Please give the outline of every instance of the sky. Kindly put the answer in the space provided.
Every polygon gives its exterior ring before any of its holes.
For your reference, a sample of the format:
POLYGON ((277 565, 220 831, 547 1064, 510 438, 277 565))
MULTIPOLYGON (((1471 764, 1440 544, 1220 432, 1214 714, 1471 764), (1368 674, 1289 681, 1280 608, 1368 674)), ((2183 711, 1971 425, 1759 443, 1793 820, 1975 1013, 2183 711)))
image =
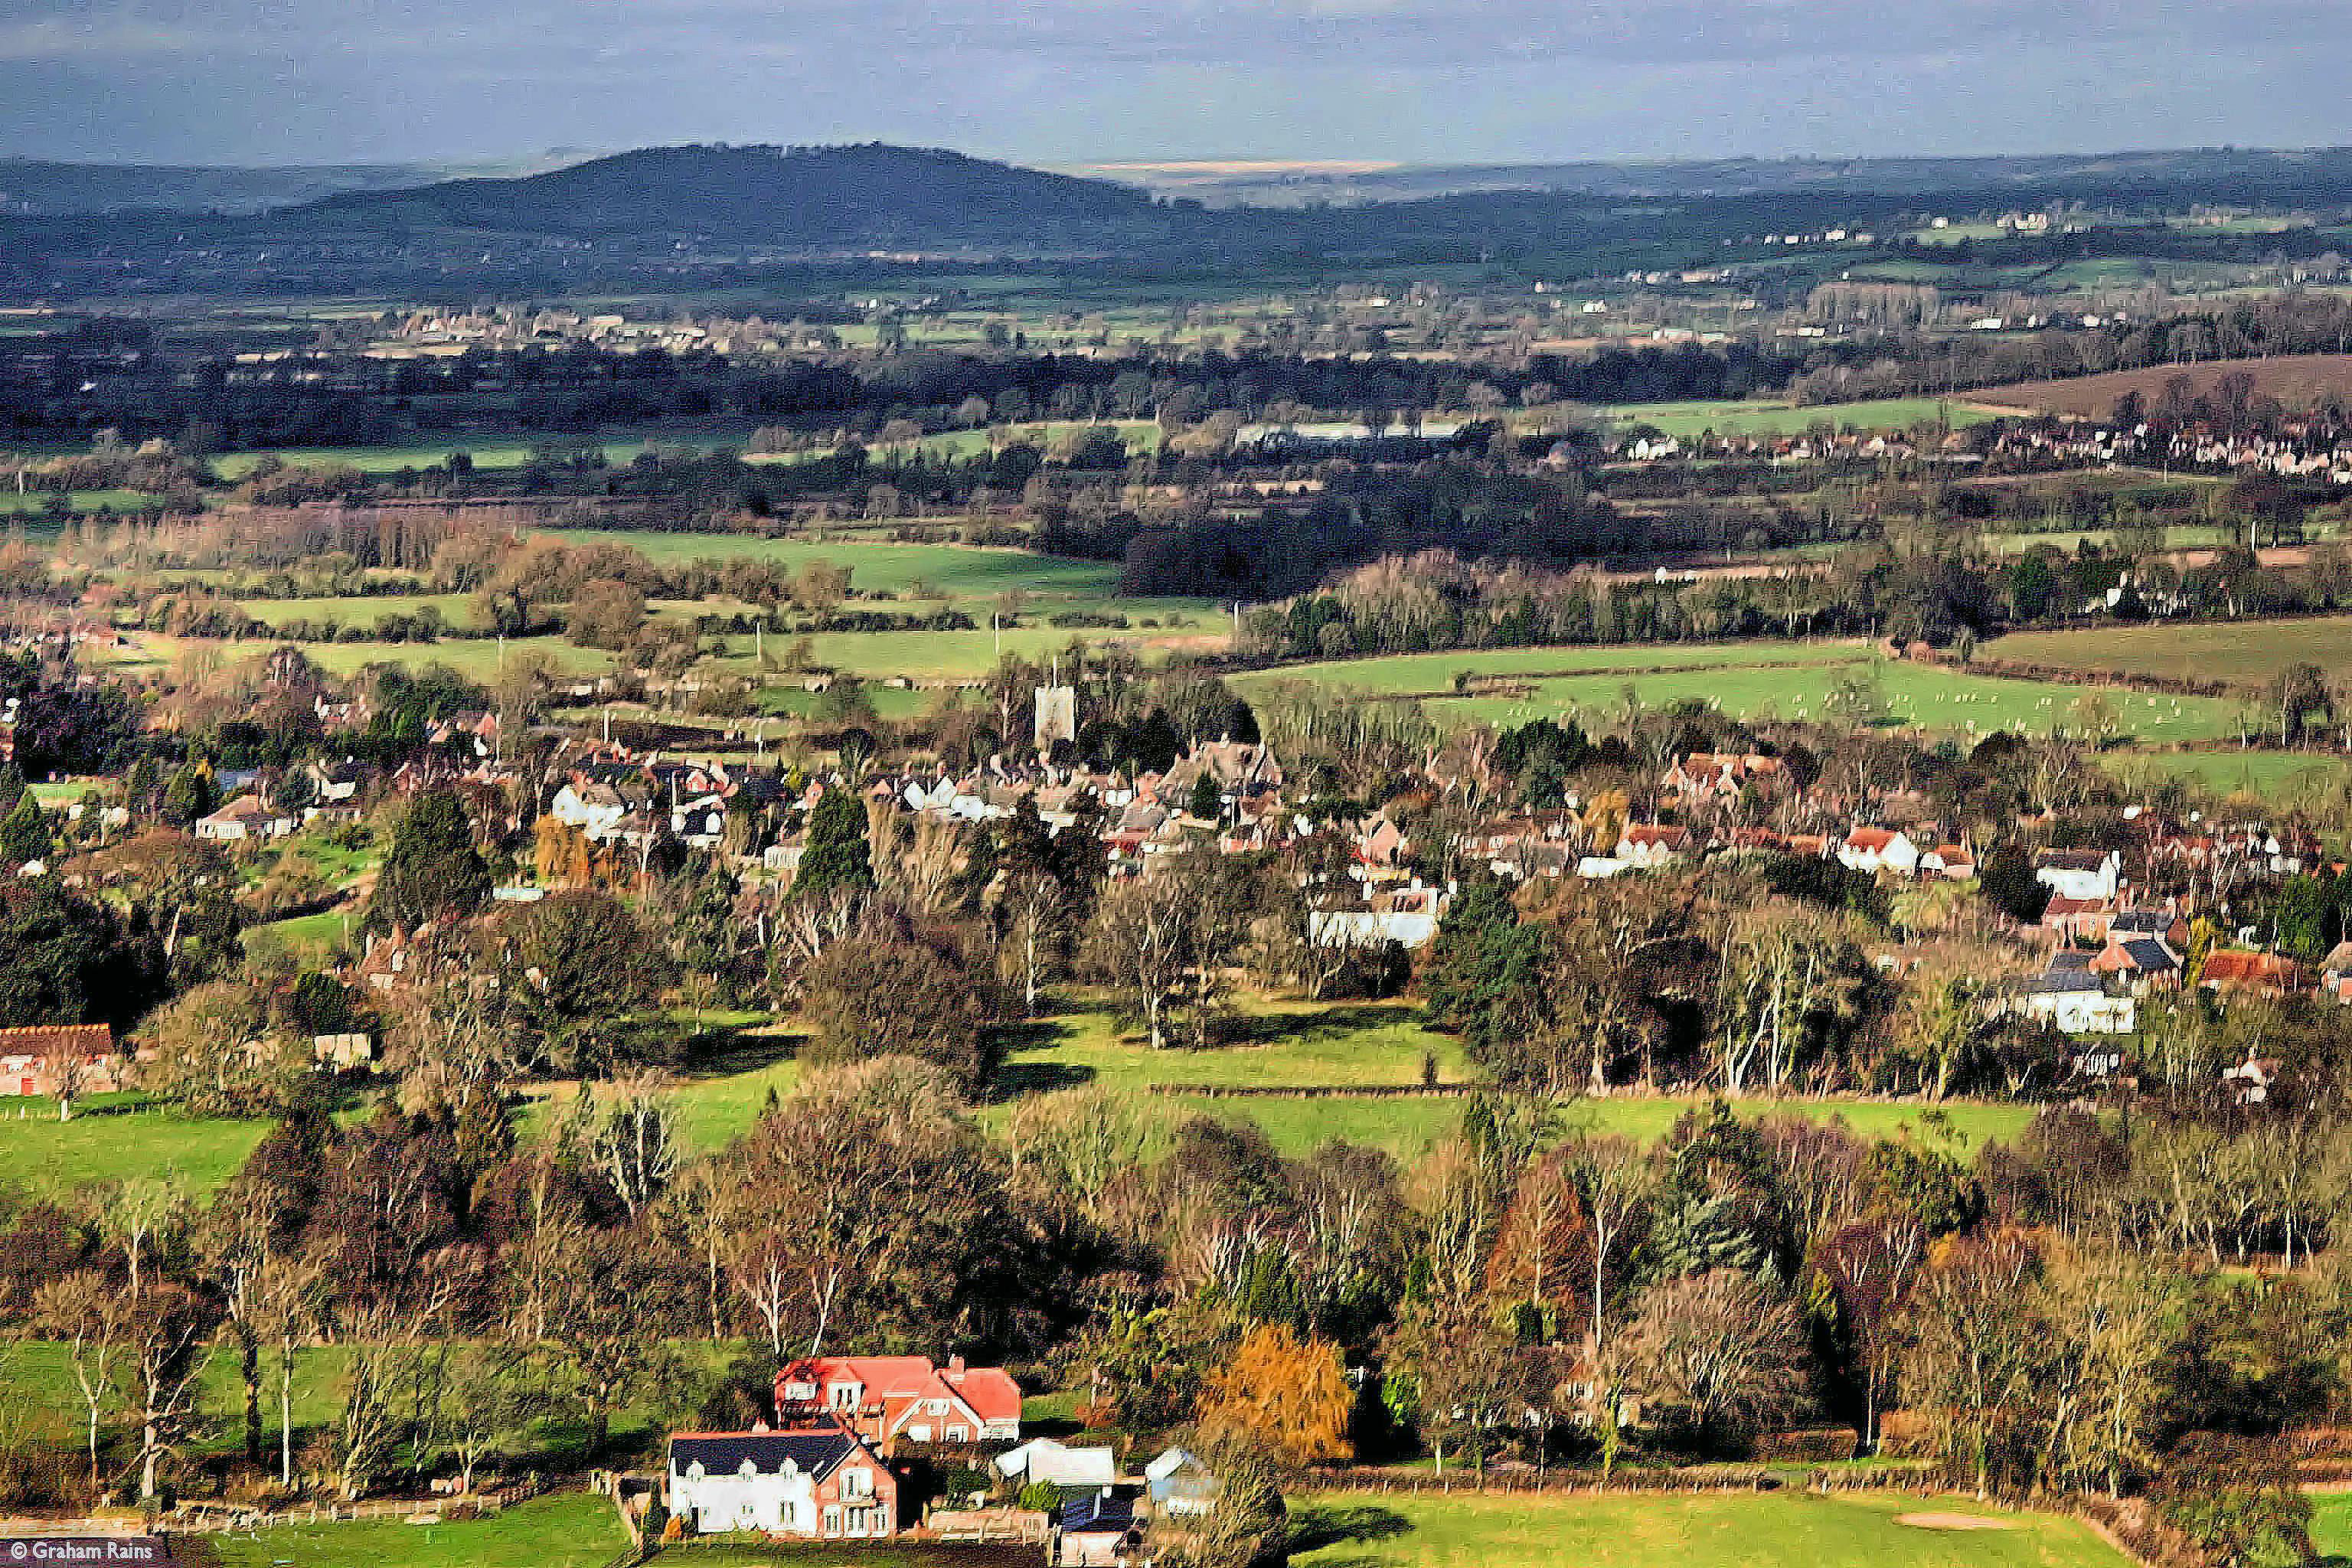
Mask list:
POLYGON ((2352 24, 2344 0, 0 0, 0 154, 100 161, 255 163, 486 161, 688 142, 803 142, 889 140, 1040 163, 1200 157, 1483 162, 1604 158, 2037 153, 2210 145, 2308 146, 2352 143, 2352 99, 2339 86, 2352 24))

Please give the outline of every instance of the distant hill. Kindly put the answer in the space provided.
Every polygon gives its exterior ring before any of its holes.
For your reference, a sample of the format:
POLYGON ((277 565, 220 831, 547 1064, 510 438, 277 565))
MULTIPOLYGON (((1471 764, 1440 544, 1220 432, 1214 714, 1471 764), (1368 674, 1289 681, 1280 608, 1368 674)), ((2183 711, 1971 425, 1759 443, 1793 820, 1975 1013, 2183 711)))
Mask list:
POLYGON ((275 216, 279 220, 407 227, 424 226, 588 238, 677 233, 786 245, 860 244, 983 237, 1003 239, 1132 226, 1161 211, 1149 194, 1125 186, 999 163, 950 152, 874 144, 827 147, 685 146, 636 150, 521 178, 462 178, 401 191, 341 193, 275 216))
POLYGON ((1155 163, 1077 165, 1071 172, 1111 176, 1164 195, 1181 195, 1218 207, 1395 203, 1479 193, 1545 193, 1618 199, 1677 200, 1798 195, 2030 198, 2043 189, 2071 194, 2126 193, 2175 184, 2248 195, 2341 189, 2352 173, 2347 149, 2279 150, 2231 148, 2018 156, 1727 159, 1443 165, 1199 160, 1155 163))
POLYGON ((97 216, 142 211, 244 215, 314 200, 338 192, 411 186, 438 177, 446 171, 417 164, 346 165, 261 168, 76 163, 0 157, 0 214, 43 217, 97 216))

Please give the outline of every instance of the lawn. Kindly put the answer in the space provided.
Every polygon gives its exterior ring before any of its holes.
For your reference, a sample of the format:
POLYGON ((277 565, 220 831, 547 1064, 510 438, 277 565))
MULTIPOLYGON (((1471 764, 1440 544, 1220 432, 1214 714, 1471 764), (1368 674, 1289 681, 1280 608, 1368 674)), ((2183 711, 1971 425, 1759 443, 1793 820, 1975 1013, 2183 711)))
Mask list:
POLYGON ((2124 1568, 2126 1561, 2079 1521, 2048 1515, 1997 1512, 1970 1501, 1850 1494, 1825 1496, 1785 1490, 1777 1492, 1591 1497, 1331 1494, 1293 1501, 1294 1563, 1299 1568, 1545 1568, 1568 1562, 1604 1568, 2124 1568), (1978 1516, 2000 1521, 1997 1528, 1942 1531, 1902 1524, 1899 1517, 1912 1512, 1978 1516))
POLYGON ((2352 1559, 2352 1492, 2336 1491, 2314 1494, 2311 1499, 2314 1510, 2311 1532, 2315 1546, 2322 1556, 2342 1560, 2352 1559))
POLYGON ((1801 434, 1824 422, 1840 430, 1906 430, 1923 422, 1940 422, 1956 428, 1983 422, 1990 416, 1968 405, 1927 398, 1895 398, 1842 404, 1808 405, 1738 401, 1705 401, 1621 405, 1605 410, 1607 416, 1621 426, 1646 424, 1673 437, 1695 437, 1710 430, 1720 436, 1767 436, 1801 434))
POLYGON ((537 1499, 486 1519, 423 1527, 395 1519, 285 1527, 248 1536, 214 1536, 210 1543, 220 1568, 599 1568, 628 1544, 610 1501, 588 1493, 558 1493, 537 1499))
POLYGON ((1458 1040, 1423 1028, 1416 1007, 1398 1003, 1333 1004, 1244 998, 1235 1025, 1243 1041, 1207 1050, 1151 1050, 1139 1033, 1122 1029, 1106 1010, 1071 1011, 1040 1022, 1038 1043, 1019 1045, 1009 1056, 1001 1080, 1011 1090, 1096 1083, 1124 1089, 1155 1085, 1207 1087, 1400 1086, 1421 1082, 1424 1057, 1434 1057, 1441 1082, 1474 1082, 1476 1073, 1463 1058, 1458 1040))
POLYGON ((272 1125, 268 1121, 184 1118, 128 1096, 85 1102, 69 1122, 58 1121, 53 1100, 18 1101, 0 1120, 0 1184, 35 1192, 62 1191, 93 1183, 151 1177, 174 1177, 199 1193, 216 1187, 239 1167, 272 1125))
POLYGON ((248 952, 272 944, 281 945, 312 963, 323 960, 340 948, 353 944, 352 910, 347 907, 249 926, 241 935, 248 952))
POLYGON ((2231 623, 2152 624, 2080 630, 2012 633, 1982 647, 1986 657, 2092 672, 2104 671, 2205 680, 2222 680, 2251 689, 2271 681, 2287 664, 2308 661, 2331 670, 2352 664, 2352 615, 2231 623))

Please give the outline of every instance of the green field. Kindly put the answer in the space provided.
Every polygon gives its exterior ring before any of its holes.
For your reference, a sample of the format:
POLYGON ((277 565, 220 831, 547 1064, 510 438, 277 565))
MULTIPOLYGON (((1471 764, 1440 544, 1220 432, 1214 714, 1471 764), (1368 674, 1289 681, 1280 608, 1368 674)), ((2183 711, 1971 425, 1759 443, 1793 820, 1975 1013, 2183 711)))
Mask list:
POLYGON ((352 910, 348 907, 250 926, 241 934, 248 952, 273 944, 283 946, 313 963, 324 959, 341 947, 351 945, 354 928, 352 910))
POLYGON ((271 1126, 266 1121, 183 1118, 163 1110, 136 1109, 136 1096, 85 1101, 71 1121, 58 1122, 52 1100, 14 1101, 0 1118, 0 1184, 32 1192, 56 1192, 100 1182, 152 1177, 174 1177, 199 1193, 212 1189, 238 1169, 271 1126))
POLYGON ((1824 422, 1839 430, 1906 430, 1924 422, 1940 422, 1957 429, 1983 422, 1992 416, 1965 404, 1926 398, 1895 398, 1841 404, 1797 405, 1781 403, 1738 401, 1694 401, 1619 405, 1605 409, 1606 416, 1620 426, 1647 425, 1675 437, 1695 437, 1710 430, 1720 436, 1770 436, 1801 434, 1824 422))
POLYGON ((1336 1493, 1294 1500, 1293 1529, 1304 1548, 1291 1558, 1297 1568, 1548 1568, 1559 1563, 1594 1564, 1598 1568, 2122 1568, 2127 1562, 2079 1521, 2049 1515, 1998 1512, 1969 1500, 1851 1494, 1829 1496, 1783 1492, 1582 1497, 1336 1493), (1908 1513, 1978 1516, 2000 1521, 1997 1529, 1922 1529, 1898 1522, 1908 1513))
MULTIPOLYGON (((215 474, 225 480, 236 481, 250 473, 265 457, 275 456, 289 466, 352 468, 362 473, 386 475, 439 465, 454 453, 466 452, 478 470, 518 469, 531 461, 531 439, 513 437, 489 437, 459 433, 436 440, 417 440, 399 445, 280 448, 220 455, 212 461, 215 474)), ((705 448, 740 445, 740 437, 688 436, 614 440, 602 443, 607 463, 622 466, 644 451, 688 447, 705 448)))
POLYGON ((1467 651, 1445 655, 1408 655, 1285 667, 1236 679, 1246 690, 1303 681, 1372 695, 1448 691, 1456 672, 1510 677, 1528 682, 1527 694, 1427 698, 1427 712, 1441 722, 1480 722, 1501 727, 1584 712, 1611 719, 1623 714, 1628 700, 1651 710, 1696 701, 1743 721, 1869 719, 1935 731, 1979 736, 1998 731, 2080 732, 2089 721, 2084 700, 2104 705, 2114 734, 2152 743, 2205 741, 2237 735, 2240 707, 2233 701, 2086 689, 2062 683, 1998 679, 1913 662, 1885 659, 1851 644, 1748 643, 1467 651))
MULTIPOLYGON (((446 638, 430 643, 364 641, 301 644, 302 651, 324 671, 345 678, 369 664, 394 663, 415 668, 438 663, 478 682, 496 676, 502 658, 511 659, 530 652, 544 658, 553 670, 568 674, 600 674, 612 668, 614 658, 606 650, 580 647, 552 635, 506 639, 503 647, 497 638, 446 638)), ((180 637, 161 633, 131 632, 128 647, 84 657, 127 670, 168 667, 189 646, 215 649, 225 662, 264 657, 279 644, 264 638, 219 641, 180 637)))
POLYGON ((599 1568, 628 1544, 610 1500, 586 1493, 566 1492, 541 1497, 487 1519, 435 1525, 411 1525, 399 1519, 286 1527, 247 1536, 214 1536, 209 1542, 219 1568, 599 1568))
POLYGON ((437 612, 444 625, 467 628, 481 624, 473 596, 465 593, 331 596, 278 599, 247 598, 236 601, 249 616, 275 627, 295 620, 315 624, 331 620, 343 626, 373 626, 381 617, 396 615, 414 616, 429 607, 437 612))
POLYGON ((2074 669, 2231 682, 2252 688, 2269 682, 2289 663, 2311 661, 2332 672, 2352 663, 2352 615, 2231 623, 2154 624, 2072 631, 2011 633, 1983 647, 1986 657, 2074 669))
POLYGON ((1293 681, 1324 684, 1374 695, 1447 694, 1457 675, 1512 678, 1749 667, 1801 667, 1837 664, 1865 657, 1867 649, 1857 642, 1732 641, 1714 643, 1583 645, 1405 654, 1288 666, 1227 678, 1235 687, 1265 687, 1293 681))
POLYGON ((2258 798, 2275 809, 2340 801, 2347 784, 2352 784, 2352 762, 2329 756, 2294 752, 2223 750, 2189 752, 2105 753, 2100 760, 2121 782, 2141 790, 2175 779, 2218 798, 2240 794, 2258 798))
POLYGON ((2341 1560, 2352 1559, 2352 1492, 2336 1491, 2313 1495, 2314 1516, 2311 1530, 2314 1543, 2322 1557, 2341 1560))
POLYGON ((906 596, 919 584, 929 585, 951 599, 987 597, 1015 588, 1041 598, 1103 599, 1115 592, 1119 569, 1115 564, 1041 555, 1020 550, 953 544, 771 538, 758 534, 583 529, 547 531, 547 536, 569 544, 614 544, 637 551, 658 564, 749 558, 796 571, 815 561, 850 569, 853 592, 906 596))
MULTIPOLYGON (((162 498, 147 492, 125 489, 106 489, 65 492, 68 512, 79 514, 106 510, 119 512, 141 510, 159 503, 162 498)), ((36 491, 24 492, 0 491, 0 517, 36 517, 48 511, 54 492, 36 491)))

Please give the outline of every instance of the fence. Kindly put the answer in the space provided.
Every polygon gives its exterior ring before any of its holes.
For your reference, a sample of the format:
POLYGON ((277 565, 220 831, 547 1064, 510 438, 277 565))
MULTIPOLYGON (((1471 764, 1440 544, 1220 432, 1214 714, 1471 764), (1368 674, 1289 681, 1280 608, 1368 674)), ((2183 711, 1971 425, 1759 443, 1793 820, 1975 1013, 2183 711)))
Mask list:
POLYGON ((478 1494, 453 1498, 403 1499, 339 1503, 313 1503, 303 1508, 267 1511, 242 1506, 201 1501, 184 1502, 164 1521, 174 1533, 243 1533, 281 1527, 392 1518, 428 1517, 436 1522, 451 1519, 488 1517, 549 1491, 551 1485, 541 1478, 535 1477, 478 1494))

